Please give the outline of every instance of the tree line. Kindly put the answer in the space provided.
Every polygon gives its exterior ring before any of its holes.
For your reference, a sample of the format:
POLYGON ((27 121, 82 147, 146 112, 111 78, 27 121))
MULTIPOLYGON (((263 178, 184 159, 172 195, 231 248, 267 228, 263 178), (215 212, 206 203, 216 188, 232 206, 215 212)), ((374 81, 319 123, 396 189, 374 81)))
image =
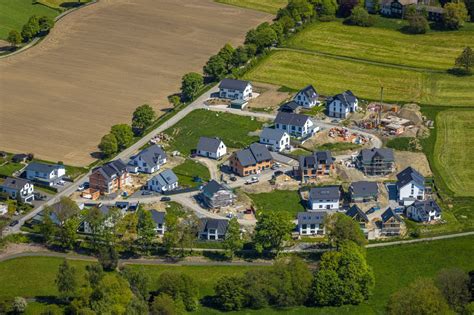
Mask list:
POLYGON ((54 19, 47 16, 43 16, 39 17, 33 14, 23 26, 21 32, 19 32, 16 30, 11 30, 8 35, 7 40, 11 45, 12 47, 16 47, 22 43, 31 41, 33 38, 47 34, 54 26, 54 19))

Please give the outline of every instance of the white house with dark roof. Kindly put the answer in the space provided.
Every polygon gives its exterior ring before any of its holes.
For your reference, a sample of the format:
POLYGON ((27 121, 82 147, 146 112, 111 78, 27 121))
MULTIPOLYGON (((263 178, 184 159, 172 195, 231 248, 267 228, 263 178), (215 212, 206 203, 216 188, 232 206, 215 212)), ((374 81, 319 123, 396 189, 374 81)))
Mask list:
POLYGON ((26 203, 31 203, 34 199, 34 185, 29 181, 24 179, 9 177, 4 180, 4 182, 0 184, 0 192, 6 193, 10 198, 26 203))
POLYGON ((312 85, 308 85, 297 93, 294 98, 295 102, 300 105, 304 108, 308 109, 320 104, 319 100, 318 102, 319 95, 315 89, 312 85))
POLYGON ((174 189, 178 188, 178 178, 172 170, 168 169, 152 177, 147 183, 147 189, 153 191, 161 193, 168 191, 174 190, 174 189))
POLYGON ((317 211, 315 212, 299 212, 297 215, 297 229, 299 234, 303 236, 325 235, 324 221, 326 217, 326 212, 322 211, 317 211))
POLYGON ((199 225, 198 234, 200 239, 207 240, 223 240, 226 234, 228 226, 228 220, 224 219, 204 218, 199 220, 199 225))
POLYGON ((131 158, 129 163, 127 167, 129 172, 136 173, 144 173, 151 174, 159 170, 161 166, 167 162, 167 156, 165 152, 160 145, 155 144, 143 150, 139 153, 131 158))
POLYGON ((427 223, 441 219, 441 209, 435 200, 417 200, 412 204, 405 208, 405 213, 406 217, 415 221, 427 223))
POLYGON ((219 97, 221 98, 235 100, 245 100, 243 101, 249 100, 252 96, 252 90, 253 92, 252 84, 248 81, 239 80, 233 79, 229 79, 225 78, 227 79, 223 79, 219 85, 219 97))
POLYGON ((328 116, 332 117, 341 118, 346 118, 348 114, 352 112, 356 112, 358 108, 358 98, 350 91, 348 90, 344 92, 336 95, 327 99, 326 102, 328 116))
POLYGON ((215 159, 219 159, 223 157, 227 152, 227 148, 223 141, 216 137, 212 138, 208 137, 200 137, 196 150, 196 154, 206 157, 215 159))
POLYGON ((260 143, 265 145, 273 151, 278 152, 288 149, 290 149, 290 136, 286 131, 278 129, 268 128, 268 127, 263 129, 260 135, 260 143))
POLYGON ((398 198, 399 202, 406 206, 411 204, 418 200, 425 200, 425 178, 418 172, 411 167, 407 167, 406 169, 401 172, 397 174, 397 182, 398 198))
POLYGON ((154 209, 150 210, 152 218, 155 224, 155 230, 157 235, 164 235, 165 231, 166 231, 165 220, 166 213, 161 211, 158 211, 154 209))
POLYGON ((293 136, 298 138, 302 138, 313 135, 314 133, 318 131, 318 128, 315 128, 314 124, 310 117, 306 115, 291 113, 283 112, 279 112, 276 117, 274 122, 275 124, 275 129, 283 130, 293 136))
POLYGON ((56 164, 51 164, 36 162, 32 162, 26 167, 25 172, 25 177, 29 180, 48 186, 52 186, 56 184, 65 176, 66 172, 64 165, 56 164))
POLYGON ((341 190, 340 186, 326 186, 320 187, 311 188, 309 195, 308 206, 309 204, 309 211, 314 210, 332 210, 337 211, 340 207, 341 194, 341 190))

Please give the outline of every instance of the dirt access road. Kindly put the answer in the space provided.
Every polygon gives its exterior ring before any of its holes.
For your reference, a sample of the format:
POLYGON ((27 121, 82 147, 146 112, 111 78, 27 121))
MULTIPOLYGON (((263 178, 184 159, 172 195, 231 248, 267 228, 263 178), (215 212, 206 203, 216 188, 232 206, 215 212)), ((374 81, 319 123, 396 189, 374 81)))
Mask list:
POLYGON ((145 102, 153 105, 158 112, 168 108, 167 96, 178 91, 182 75, 191 71, 200 71, 208 58, 227 42, 237 44, 242 41, 247 31, 261 22, 271 19, 270 15, 215 3, 211 0, 101 0, 100 2, 72 13, 59 22, 49 36, 38 45, 20 54, 0 60, 0 150, 15 152, 33 152, 37 157, 54 161, 60 160, 73 165, 86 165, 94 160, 89 154, 95 151, 100 138, 116 123, 129 122, 134 109, 145 102))

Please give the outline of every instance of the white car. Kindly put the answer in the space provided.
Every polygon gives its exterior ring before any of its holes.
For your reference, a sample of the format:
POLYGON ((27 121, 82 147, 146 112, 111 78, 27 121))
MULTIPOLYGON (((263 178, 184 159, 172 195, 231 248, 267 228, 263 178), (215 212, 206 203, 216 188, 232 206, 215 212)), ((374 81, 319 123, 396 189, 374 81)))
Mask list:
POLYGON ((255 176, 253 177, 252 178, 247 180, 245 183, 247 185, 248 185, 252 184, 257 183, 259 182, 259 178, 255 176))

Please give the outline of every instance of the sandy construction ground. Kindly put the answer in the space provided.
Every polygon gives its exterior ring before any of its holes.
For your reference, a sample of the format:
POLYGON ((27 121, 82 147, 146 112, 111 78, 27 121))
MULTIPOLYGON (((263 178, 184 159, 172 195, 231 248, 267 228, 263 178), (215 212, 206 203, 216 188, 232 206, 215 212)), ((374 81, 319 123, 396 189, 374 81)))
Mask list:
POLYGON ((100 2, 75 12, 61 20, 47 38, 39 44, 23 53, 0 60, 0 150, 15 152, 33 152, 37 157, 55 161, 60 160, 72 165, 85 165, 94 160, 91 156, 101 138, 113 124, 130 121, 133 110, 142 103, 149 103, 161 112, 168 107, 167 96, 178 91, 182 75, 191 71, 200 71, 210 55, 216 53, 227 41, 235 45, 242 41, 246 32, 263 21, 271 19, 270 15, 215 3, 211 0, 101 0, 100 2))

